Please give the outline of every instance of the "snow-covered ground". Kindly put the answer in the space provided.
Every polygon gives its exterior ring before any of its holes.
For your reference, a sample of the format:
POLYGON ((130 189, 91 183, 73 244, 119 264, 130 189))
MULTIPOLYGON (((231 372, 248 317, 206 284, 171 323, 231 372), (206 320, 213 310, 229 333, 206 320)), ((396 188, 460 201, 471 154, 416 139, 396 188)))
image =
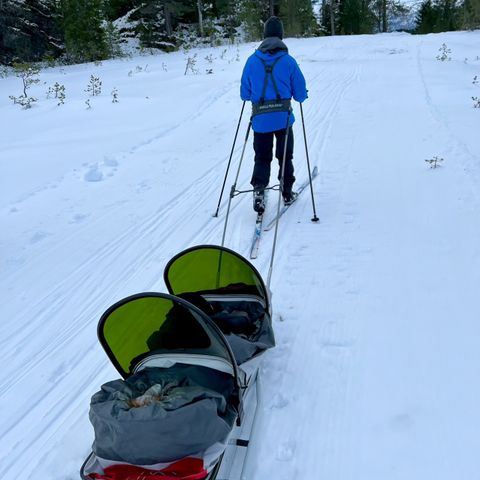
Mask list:
MULTIPOLYGON (((480 73, 479 31, 420 36, 403 34, 286 40, 307 78, 310 96, 304 107, 311 162, 321 171, 314 184, 319 224, 311 223, 312 209, 309 195, 303 195, 281 220, 271 287, 278 346, 266 355, 263 363, 264 397, 261 448, 255 453, 258 465, 254 479, 407 480, 478 478, 480 467, 480 385, 480 306, 477 287, 480 283, 480 114, 471 97, 480 97, 480 85, 471 82, 480 73), (435 60, 443 42, 451 49, 451 61, 435 60), (424 160, 443 157, 440 168, 432 169, 424 160)), ((62 480, 78 478, 78 468, 90 450, 93 434, 88 418, 89 399, 101 384, 118 376, 96 340, 96 322, 107 306, 126 295, 143 291, 166 291, 162 278, 163 267, 172 256, 190 245, 221 242, 226 197, 219 218, 213 218, 240 110, 239 79, 244 61, 256 45, 197 51, 197 75, 184 73, 188 54, 177 53, 44 70, 32 92, 40 101, 25 112, 7 98, 22 93, 19 78, 0 79, 0 290, 1 294, 0 473, 2 480, 62 480), (90 98, 91 109, 87 109, 85 90, 92 74, 102 80, 102 95, 90 98), (44 94, 56 81, 66 86, 66 103, 60 106, 44 94), (119 103, 112 103, 112 89, 117 88, 119 103)), ((255 219, 249 194, 234 198, 225 245, 247 256, 255 219)), ((305 178, 307 171, 297 104, 295 165, 298 180, 305 178)), ((267 277, 273 232, 264 235, 256 267, 267 277)), ((238 188, 248 188, 253 149, 249 142, 238 188)), ((234 155, 235 170, 241 149, 241 140, 234 155)), ((243 119, 240 139, 247 127, 243 119)))

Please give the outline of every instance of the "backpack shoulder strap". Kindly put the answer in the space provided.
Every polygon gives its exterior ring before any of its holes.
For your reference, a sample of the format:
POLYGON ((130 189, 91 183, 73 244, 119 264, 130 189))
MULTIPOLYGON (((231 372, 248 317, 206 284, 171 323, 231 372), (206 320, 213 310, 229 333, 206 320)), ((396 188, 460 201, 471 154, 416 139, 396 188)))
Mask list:
POLYGON ((277 100, 280 100, 281 98, 275 79, 273 73, 274 68, 277 63, 284 55, 277 57, 270 65, 263 59, 256 55, 258 59, 262 62, 265 72, 264 82, 260 99, 260 103, 264 104, 266 91, 268 83, 268 79, 270 76, 274 88, 277 100))

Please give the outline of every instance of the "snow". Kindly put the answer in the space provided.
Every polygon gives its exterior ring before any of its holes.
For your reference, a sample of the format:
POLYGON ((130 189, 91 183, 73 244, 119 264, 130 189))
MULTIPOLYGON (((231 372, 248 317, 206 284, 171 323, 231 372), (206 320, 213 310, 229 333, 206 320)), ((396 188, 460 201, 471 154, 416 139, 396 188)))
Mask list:
MULTIPOLYGON (((303 104, 311 162, 320 169, 314 185, 319 224, 313 224, 310 196, 304 194, 281 220, 271 286, 278 347, 266 354, 262 368, 264 399, 254 479, 320 478, 342 480, 477 478, 480 467, 479 354, 480 210, 480 110, 473 107, 472 96, 480 96, 480 86, 471 82, 480 72, 479 31, 417 36, 397 34, 285 40, 307 78, 310 98, 303 104), (443 42, 451 49, 450 62, 435 59, 443 42), (445 160, 434 170, 424 161, 437 156, 445 160)), ((213 218, 241 107, 238 92, 242 66, 256 44, 196 50, 43 70, 31 93, 40 100, 31 110, 22 110, 7 98, 21 93, 21 80, 12 76, 0 80, 0 264, 2 372, 0 378, 0 477, 5 480, 74 479, 94 437, 88 418, 89 399, 103 382, 119 377, 96 340, 96 322, 106 308, 124 296, 143 291, 166 291, 161 275, 166 262, 182 249, 196 244, 221 242, 227 198, 223 199, 219 218, 213 218), (64 106, 46 97, 46 90, 57 81, 67 88, 64 106), (102 95, 90 98, 85 91, 92 74, 102 79, 102 95), (187 58, 196 53, 199 75, 184 75, 187 58), (112 89, 117 88, 119 103, 112 103, 112 89), (211 53, 215 58, 212 65, 204 58, 211 53)), ((234 197, 225 245, 247 256, 255 224, 250 195, 234 197)), ((295 105, 296 173, 300 183, 307 174, 299 108, 295 105)), ((267 277, 274 232, 265 233, 255 265, 267 277)), ((247 190, 252 163, 251 138, 237 188, 247 190)), ((226 191, 233 182, 247 123, 244 116, 226 191)))

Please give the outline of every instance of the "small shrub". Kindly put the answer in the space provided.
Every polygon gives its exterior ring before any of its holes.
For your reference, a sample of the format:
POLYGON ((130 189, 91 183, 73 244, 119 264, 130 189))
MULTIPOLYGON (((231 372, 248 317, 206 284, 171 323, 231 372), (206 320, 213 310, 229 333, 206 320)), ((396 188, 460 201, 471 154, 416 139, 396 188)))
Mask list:
POLYGON ((197 58, 196 60, 197 55, 196 53, 192 56, 187 57, 186 69, 185 70, 184 75, 188 75, 187 74, 189 70, 194 74, 198 74, 198 71, 196 67, 197 58))
POLYGON ((144 67, 137 65, 135 68, 135 70, 131 70, 128 72, 128 76, 130 77, 134 75, 142 72, 146 72, 148 67, 148 64, 144 67))
POLYGON ((471 97, 474 103, 473 107, 476 108, 480 108, 480 97, 472 97, 474 96, 471 97))
POLYGON ((118 91, 116 87, 114 87, 111 93, 112 97, 112 103, 119 103, 118 96, 118 91))
POLYGON ((0 78, 6 78, 9 76, 9 72, 10 73, 8 68, 4 66, 0 66, 0 78))
POLYGON ((436 59, 440 61, 450 61, 451 59, 450 55, 451 53, 451 48, 450 50, 444 42, 441 47, 439 49, 440 54, 436 56, 436 59))
POLYGON ((65 101, 66 96, 65 93, 65 86, 56 82, 53 86, 49 87, 49 88, 47 92, 47 98, 53 97, 54 98, 58 100, 58 106, 63 105, 65 101))
POLYGON ((22 108, 27 109, 31 108, 32 104, 33 103, 37 101, 37 98, 33 97, 29 97, 27 96, 21 95, 17 97, 10 95, 9 98, 14 102, 12 103, 17 104, 21 106, 22 108))
POLYGON ((32 85, 36 84, 40 82, 38 75, 40 71, 39 67, 35 65, 27 63, 15 63, 14 66, 15 75, 22 80, 23 94, 18 97, 12 95, 8 97, 15 103, 20 105, 26 109, 31 108, 32 104, 38 100, 34 97, 30 97, 28 91, 32 85))
POLYGON ((429 159, 425 159, 425 163, 426 161, 430 166, 430 168, 436 168, 440 166, 440 165, 444 160, 443 158, 436 156, 432 157, 434 158, 429 159))
POLYGON ((99 77, 95 77, 94 75, 91 75, 89 83, 86 88, 85 92, 89 93, 92 96, 97 96, 101 94, 102 87, 102 83, 99 77))

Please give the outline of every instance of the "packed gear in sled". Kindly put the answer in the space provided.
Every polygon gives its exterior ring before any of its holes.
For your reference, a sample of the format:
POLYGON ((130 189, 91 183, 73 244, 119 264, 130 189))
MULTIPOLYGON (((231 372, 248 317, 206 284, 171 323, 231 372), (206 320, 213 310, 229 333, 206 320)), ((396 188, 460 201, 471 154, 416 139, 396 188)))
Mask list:
POLYGON ((168 263, 164 275, 168 290, 176 295, 157 293, 142 293, 125 298, 108 309, 101 317, 98 327, 99 341, 123 379, 108 382, 92 397, 90 415, 95 434, 92 452, 80 470, 82 479, 135 480, 146 478, 214 479, 233 432, 242 423, 243 399, 256 378, 259 354, 274 345, 268 294, 262 279, 253 266, 233 251, 217 246, 200 246, 181 252, 168 263))
POLYGON ((215 246, 198 246, 186 250, 173 257, 167 265, 164 272, 164 278, 168 291, 172 294, 183 297, 205 311, 220 329, 231 347, 238 365, 242 364, 275 345, 271 316, 270 295, 259 273, 252 264, 232 250, 215 246))

